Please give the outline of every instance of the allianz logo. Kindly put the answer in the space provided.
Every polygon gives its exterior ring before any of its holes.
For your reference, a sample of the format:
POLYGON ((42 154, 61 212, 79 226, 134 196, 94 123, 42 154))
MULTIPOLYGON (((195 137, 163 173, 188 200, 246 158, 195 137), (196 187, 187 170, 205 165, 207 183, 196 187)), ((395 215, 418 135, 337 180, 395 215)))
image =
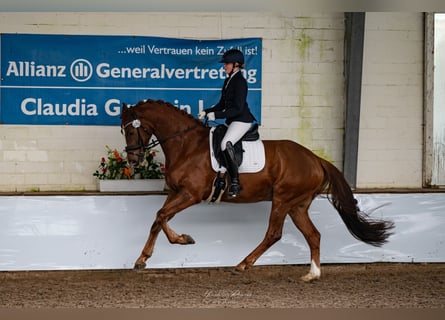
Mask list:
POLYGON ((84 82, 90 79, 93 73, 93 69, 92 65, 88 60, 84 59, 78 59, 74 61, 73 61, 70 67, 70 71, 71 77, 75 80, 79 82, 84 82))
MULTIPOLYGON (((9 61, 6 73, 6 77, 37 77, 66 78, 68 70, 65 65, 38 64, 34 61, 9 61)), ((69 74, 75 81, 84 82, 90 79, 94 71, 91 63, 85 59, 76 59, 71 64, 69 68, 69 74)))

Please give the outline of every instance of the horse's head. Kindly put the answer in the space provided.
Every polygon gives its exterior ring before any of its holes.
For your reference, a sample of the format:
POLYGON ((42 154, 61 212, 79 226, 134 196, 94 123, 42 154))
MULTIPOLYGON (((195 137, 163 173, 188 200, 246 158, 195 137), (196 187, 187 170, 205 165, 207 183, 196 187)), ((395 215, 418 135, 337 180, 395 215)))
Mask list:
POLYGON ((140 162, 144 160, 145 150, 147 149, 148 143, 152 135, 151 129, 143 126, 134 107, 129 107, 124 103, 122 107, 121 118, 121 131, 124 136, 126 141, 126 145, 125 149, 127 156, 128 161, 131 166, 138 166, 140 162))

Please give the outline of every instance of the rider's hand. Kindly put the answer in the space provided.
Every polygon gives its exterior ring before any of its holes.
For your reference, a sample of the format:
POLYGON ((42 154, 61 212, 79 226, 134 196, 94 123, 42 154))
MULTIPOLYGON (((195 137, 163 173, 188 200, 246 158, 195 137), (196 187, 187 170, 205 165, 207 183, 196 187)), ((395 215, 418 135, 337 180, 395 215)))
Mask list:
POLYGON ((209 121, 215 121, 216 117, 215 118, 215 113, 213 112, 211 112, 207 114, 207 117, 209 121))
POLYGON ((201 111, 200 113, 199 111, 198 118, 200 120, 201 120, 205 118, 206 114, 206 112, 205 111, 201 111))

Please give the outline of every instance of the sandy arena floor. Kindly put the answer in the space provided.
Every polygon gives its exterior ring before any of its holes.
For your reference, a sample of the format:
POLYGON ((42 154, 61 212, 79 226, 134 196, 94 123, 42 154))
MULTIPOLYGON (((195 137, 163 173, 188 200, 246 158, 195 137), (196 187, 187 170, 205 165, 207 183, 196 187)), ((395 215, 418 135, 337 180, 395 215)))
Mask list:
POLYGON ((79 308, 90 307, 148 308, 205 307, 251 308, 262 307, 271 308, 275 307, 284 308, 314 307, 319 308, 355 307, 390 308, 408 307, 413 308, 445 308, 445 264, 425 264, 379 263, 377 264, 358 264, 322 265, 322 279, 311 283, 304 283, 298 279, 308 271, 309 266, 256 266, 241 275, 233 275, 230 268, 155 269, 139 271, 127 270, 55 271, 0 272, 0 307, 56 308, 65 307, 79 308))

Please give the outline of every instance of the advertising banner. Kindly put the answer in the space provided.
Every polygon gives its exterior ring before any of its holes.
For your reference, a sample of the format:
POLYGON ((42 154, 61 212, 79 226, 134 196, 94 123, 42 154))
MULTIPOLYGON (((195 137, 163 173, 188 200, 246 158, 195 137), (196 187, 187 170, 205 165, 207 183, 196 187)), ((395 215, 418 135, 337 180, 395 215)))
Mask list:
POLYGON ((239 48, 244 54, 247 66, 243 71, 249 87, 248 102, 253 114, 261 122, 261 65, 262 39, 252 38, 221 40, 196 40, 134 36, 55 35, 17 34, 1 34, 0 122, 4 124, 63 125, 119 125, 122 102, 131 105, 145 99, 162 99, 195 116, 203 109, 210 107, 218 102, 224 80, 226 75, 220 62, 223 53, 230 48, 239 48))

